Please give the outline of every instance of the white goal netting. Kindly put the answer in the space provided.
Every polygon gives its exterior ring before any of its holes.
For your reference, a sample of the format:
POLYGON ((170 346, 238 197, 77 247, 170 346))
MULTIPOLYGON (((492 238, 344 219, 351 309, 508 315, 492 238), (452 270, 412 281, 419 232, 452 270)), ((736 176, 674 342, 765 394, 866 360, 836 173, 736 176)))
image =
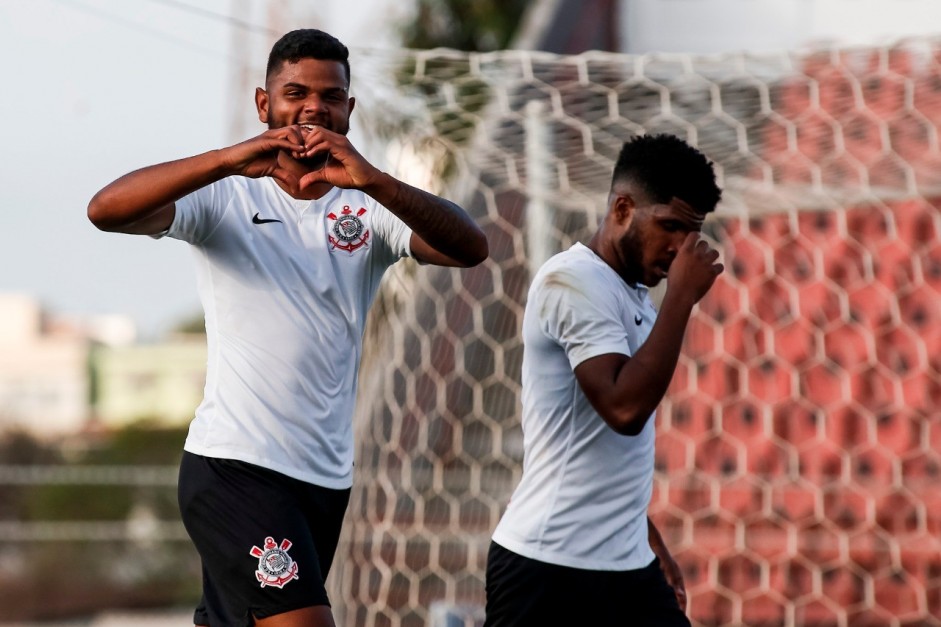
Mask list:
POLYGON ((531 271, 547 256, 591 235, 603 208, 613 162, 623 141, 637 133, 671 132, 700 147, 717 165, 725 200, 705 228, 722 252, 728 269, 696 312, 673 384, 659 419, 656 485, 650 512, 686 573, 693 625, 941 625, 941 211, 941 41, 919 40, 881 48, 819 50, 776 56, 633 56, 589 53, 571 57, 515 52, 470 55, 448 51, 357 53, 353 67, 357 117, 398 175, 445 194, 465 206, 489 235, 491 258, 479 268, 456 270, 401 264, 387 277, 368 332, 358 416, 357 476, 346 529, 330 581, 341 624, 373 626, 472 625, 481 622, 485 557, 490 535, 519 477, 522 453, 519 420, 521 345, 519 328, 531 271))

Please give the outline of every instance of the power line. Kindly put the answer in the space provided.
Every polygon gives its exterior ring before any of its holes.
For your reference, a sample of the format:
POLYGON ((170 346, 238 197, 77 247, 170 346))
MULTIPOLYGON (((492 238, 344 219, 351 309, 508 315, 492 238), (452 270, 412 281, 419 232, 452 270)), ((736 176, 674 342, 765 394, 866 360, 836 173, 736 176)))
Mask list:
POLYGON ((148 0, 154 3, 170 7, 214 20, 226 22, 232 25, 253 33, 269 36, 276 36, 281 34, 278 31, 229 15, 194 6, 177 0, 148 0))
POLYGON ((224 58, 230 61, 236 61, 227 53, 199 46, 187 40, 169 34, 160 30, 148 27, 140 23, 94 7, 77 0, 53 0, 61 5, 66 6, 76 11, 90 15, 102 20, 118 24, 129 29, 144 33, 185 48, 202 53, 224 58))

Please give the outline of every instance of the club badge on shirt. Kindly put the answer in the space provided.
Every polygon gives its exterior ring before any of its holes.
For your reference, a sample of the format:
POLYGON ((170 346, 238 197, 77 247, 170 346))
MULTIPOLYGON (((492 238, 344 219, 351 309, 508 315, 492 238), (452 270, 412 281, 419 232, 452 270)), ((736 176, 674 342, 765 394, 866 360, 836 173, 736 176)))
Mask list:
POLYGON ((261 587, 270 586, 281 588, 293 579, 298 579, 298 566, 286 551, 293 545, 289 539, 283 539, 279 546, 270 536, 265 538, 264 549, 253 546, 250 552, 251 555, 258 558, 258 567, 255 573, 261 587))
POLYGON ((345 205, 338 215, 333 212, 327 213, 329 231, 328 238, 332 249, 346 251, 351 254, 362 247, 367 247, 370 234, 360 218, 368 212, 365 208, 361 208, 354 214, 349 205, 345 205))

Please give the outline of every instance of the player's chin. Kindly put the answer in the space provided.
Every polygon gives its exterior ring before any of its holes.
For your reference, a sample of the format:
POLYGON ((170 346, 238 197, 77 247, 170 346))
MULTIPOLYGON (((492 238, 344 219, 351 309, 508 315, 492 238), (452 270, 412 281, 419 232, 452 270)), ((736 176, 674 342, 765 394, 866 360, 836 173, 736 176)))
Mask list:
POLYGON ((298 159, 297 160, 308 169, 315 170, 324 167, 329 157, 329 152, 319 152, 311 156, 298 159))
POLYGON ((645 273, 645 275, 641 283, 649 288, 653 288, 660 284, 666 277, 658 269, 657 271, 645 273))

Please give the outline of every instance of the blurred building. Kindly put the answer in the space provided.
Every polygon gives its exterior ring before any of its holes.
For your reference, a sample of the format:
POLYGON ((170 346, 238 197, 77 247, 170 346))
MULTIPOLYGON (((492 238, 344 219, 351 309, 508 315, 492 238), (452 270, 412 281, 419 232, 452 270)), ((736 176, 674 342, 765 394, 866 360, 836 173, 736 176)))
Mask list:
POLYGON ((670 53, 774 52, 794 49, 814 43, 827 42, 849 45, 869 44, 883 40, 934 34, 941 19, 941 4, 933 0, 797 0, 787 2, 777 0, 540 0, 532 5, 524 27, 513 48, 575 54, 591 49, 635 54, 670 53))
POLYGON ((207 350, 205 336, 200 334, 177 334, 159 343, 118 346, 96 346, 92 352, 91 365, 94 381, 92 398, 95 418, 107 427, 119 427, 140 420, 148 420, 167 425, 185 424, 192 419, 196 407, 202 399, 206 375, 207 350))
POLYGON ((82 428, 88 416, 88 398, 89 384, 88 369, 89 339, 65 325, 50 330, 45 324, 39 303, 31 296, 16 294, 0 294, 0 399, 0 428, 18 427, 45 434, 69 432, 82 428))
POLYGON ((206 354, 205 336, 201 334, 178 334, 157 343, 137 344, 134 322, 122 315, 105 315, 79 319, 47 314, 34 297, 24 294, 0 294, 0 431, 18 428, 46 438, 82 431, 93 421, 98 427, 114 428, 145 419, 168 425, 188 423, 201 399, 205 380, 206 354))

